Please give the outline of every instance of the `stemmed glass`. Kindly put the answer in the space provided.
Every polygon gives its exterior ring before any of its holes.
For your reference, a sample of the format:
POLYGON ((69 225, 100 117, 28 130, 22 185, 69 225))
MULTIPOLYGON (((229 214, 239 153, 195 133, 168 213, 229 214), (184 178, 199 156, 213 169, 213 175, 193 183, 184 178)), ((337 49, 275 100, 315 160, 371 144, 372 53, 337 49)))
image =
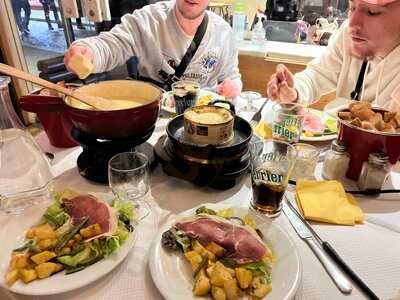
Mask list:
POLYGON ((110 160, 108 164, 108 173, 109 185, 115 196, 122 200, 128 200, 134 203, 138 221, 142 220, 150 214, 150 205, 144 199, 150 188, 150 175, 148 158, 145 154, 137 152, 124 152, 115 155, 110 160))
POLYGON ((256 108, 253 104, 255 100, 261 99, 261 97, 262 97, 260 93, 251 91, 244 91, 246 92, 242 92, 240 95, 241 98, 246 100, 246 104, 243 110, 249 112, 254 112, 258 111, 257 106, 256 108))

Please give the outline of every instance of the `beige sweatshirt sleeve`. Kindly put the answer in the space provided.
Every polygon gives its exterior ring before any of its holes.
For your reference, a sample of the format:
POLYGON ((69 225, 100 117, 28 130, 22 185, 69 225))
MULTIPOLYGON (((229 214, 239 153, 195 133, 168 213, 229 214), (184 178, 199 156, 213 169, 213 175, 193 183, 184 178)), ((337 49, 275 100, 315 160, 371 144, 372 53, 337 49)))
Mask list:
POLYGON ((132 14, 126 14, 121 19, 121 23, 112 28, 110 32, 102 32, 99 36, 91 37, 76 41, 74 44, 81 45, 88 47, 94 52, 94 72, 98 73, 111 70, 120 65, 123 65, 131 56, 141 56, 141 47, 138 45, 143 45, 147 42, 154 41, 153 35, 149 34, 155 29, 154 22, 148 18, 148 15, 136 11, 132 14), (152 31, 144 30, 144 28, 153 29, 152 31))
POLYGON ((337 33, 330 38, 329 44, 321 56, 314 59, 308 64, 305 70, 294 75, 295 81, 294 85, 298 92, 299 96, 299 102, 310 103, 317 101, 322 95, 332 92, 336 89, 343 62, 344 36, 347 27, 345 22, 340 28, 337 33))

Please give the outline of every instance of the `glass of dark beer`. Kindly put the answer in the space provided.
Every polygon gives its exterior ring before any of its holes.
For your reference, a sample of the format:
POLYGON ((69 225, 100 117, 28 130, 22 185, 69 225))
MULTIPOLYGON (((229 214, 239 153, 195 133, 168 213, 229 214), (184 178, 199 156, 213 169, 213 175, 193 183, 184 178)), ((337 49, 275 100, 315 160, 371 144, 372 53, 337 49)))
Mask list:
POLYGON ((175 102, 175 109, 177 114, 183 114, 186 109, 192 107, 196 104, 197 99, 200 88, 200 86, 197 82, 186 80, 182 80, 172 84, 172 92, 175 102))
POLYGON ((286 142, 275 140, 260 140, 251 144, 251 175, 253 196, 251 202, 251 207, 269 217, 275 217, 280 214, 282 206, 282 201, 297 155, 296 147, 286 142))

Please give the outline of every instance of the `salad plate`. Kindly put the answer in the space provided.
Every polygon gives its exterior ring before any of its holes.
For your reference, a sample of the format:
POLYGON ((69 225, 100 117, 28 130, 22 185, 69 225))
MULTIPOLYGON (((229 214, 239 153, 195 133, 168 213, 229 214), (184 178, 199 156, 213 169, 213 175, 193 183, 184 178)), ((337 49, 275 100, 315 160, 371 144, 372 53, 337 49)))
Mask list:
MULTIPOLYGON (((270 282, 272 289, 264 298, 267 299, 293 299, 300 283, 302 274, 300 258, 298 251, 294 243, 285 231, 275 222, 270 222, 266 223, 262 217, 255 218, 248 208, 240 207, 236 207, 220 204, 203 204, 207 209, 211 209, 218 212, 229 210, 234 212, 235 218, 239 217, 243 220, 248 213, 251 216, 257 225, 257 229, 260 230, 263 236, 263 241, 272 252, 274 259, 270 276, 270 282)), ((180 214, 165 224, 160 230, 155 237, 149 259, 149 266, 153 280, 162 295, 167 299, 181 300, 194 299, 203 299, 193 295, 196 286, 195 279, 192 272, 191 263, 186 259, 188 255, 167 249, 162 244, 163 233, 167 231, 175 224, 179 221, 186 220, 183 218, 195 216, 197 207, 180 214)), ((208 293, 204 299, 212 299, 208 293)), ((213 280, 211 277, 211 284, 213 280)))
POLYGON ((325 112, 310 108, 309 113, 304 122, 303 129, 300 139, 302 141, 327 141, 335 139, 337 136, 337 122, 336 118, 325 112))
MULTIPOLYGON (((11 253, 26 243, 26 239, 27 231, 34 226, 41 224, 42 216, 48 212, 48 208, 56 202, 54 201, 46 201, 25 210, 21 215, 8 217, 7 221, 0 229, 0 238, 1 242, 0 253, 0 285, 4 288, 19 294, 30 295, 52 295, 74 290, 90 284, 110 272, 121 263, 135 244, 137 237, 137 228, 130 232, 124 240, 119 243, 117 247, 109 251, 107 255, 102 254, 98 259, 84 267, 67 275, 65 270, 68 270, 64 264, 64 270, 57 272, 46 278, 41 279, 37 278, 29 283, 24 283, 21 278, 10 284, 6 282, 6 276, 10 271, 10 265, 11 253)), ((106 193, 90 193, 91 195, 108 203, 113 199, 113 195, 106 193)), ((33 261, 31 256, 27 269, 35 270, 39 274, 38 270, 32 267, 33 261)), ((61 265, 58 256, 50 261, 61 265)), ((87 243, 90 239, 83 241, 87 243)))
MULTIPOLYGON (((196 102, 196 105, 205 105, 207 104, 213 100, 220 99, 224 100, 226 98, 214 92, 202 89, 200 89, 198 99, 196 102)), ((161 104, 161 109, 171 113, 175 113, 175 109, 174 100, 173 98, 172 91, 168 91, 170 92, 165 92, 162 97, 161 104)))

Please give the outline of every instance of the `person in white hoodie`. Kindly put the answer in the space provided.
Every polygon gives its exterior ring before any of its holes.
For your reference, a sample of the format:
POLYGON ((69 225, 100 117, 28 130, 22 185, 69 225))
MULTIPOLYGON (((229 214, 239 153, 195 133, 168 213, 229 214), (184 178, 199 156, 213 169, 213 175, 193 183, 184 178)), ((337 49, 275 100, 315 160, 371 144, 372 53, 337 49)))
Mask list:
POLYGON ((400 85, 400 0, 350 0, 348 20, 343 24, 335 35, 331 37, 328 47, 321 56, 311 61, 305 70, 294 75, 283 65, 278 65, 275 74, 271 76, 270 80, 267 85, 267 94, 272 98, 283 103, 297 102, 310 103, 319 99, 321 95, 334 91, 338 97, 356 100, 364 100, 381 107, 399 109, 400 93, 395 91, 400 85))
POLYGON ((102 32, 99 36, 87 38, 74 42, 64 55, 64 63, 69 70, 72 56, 79 53, 83 55, 94 64, 94 73, 108 71, 119 65, 123 65, 130 57, 137 56, 139 63, 139 73, 141 77, 145 77, 162 84, 168 76, 175 74, 174 66, 178 66, 192 42, 198 28, 207 14, 208 22, 206 31, 197 50, 181 78, 197 81, 204 88, 216 91, 220 94, 229 98, 235 97, 240 93, 242 86, 241 78, 238 67, 238 53, 230 26, 218 15, 206 10, 210 0, 178 0, 158 2, 125 15, 121 19, 121 24, 116 25, 110 32, 102 32))

